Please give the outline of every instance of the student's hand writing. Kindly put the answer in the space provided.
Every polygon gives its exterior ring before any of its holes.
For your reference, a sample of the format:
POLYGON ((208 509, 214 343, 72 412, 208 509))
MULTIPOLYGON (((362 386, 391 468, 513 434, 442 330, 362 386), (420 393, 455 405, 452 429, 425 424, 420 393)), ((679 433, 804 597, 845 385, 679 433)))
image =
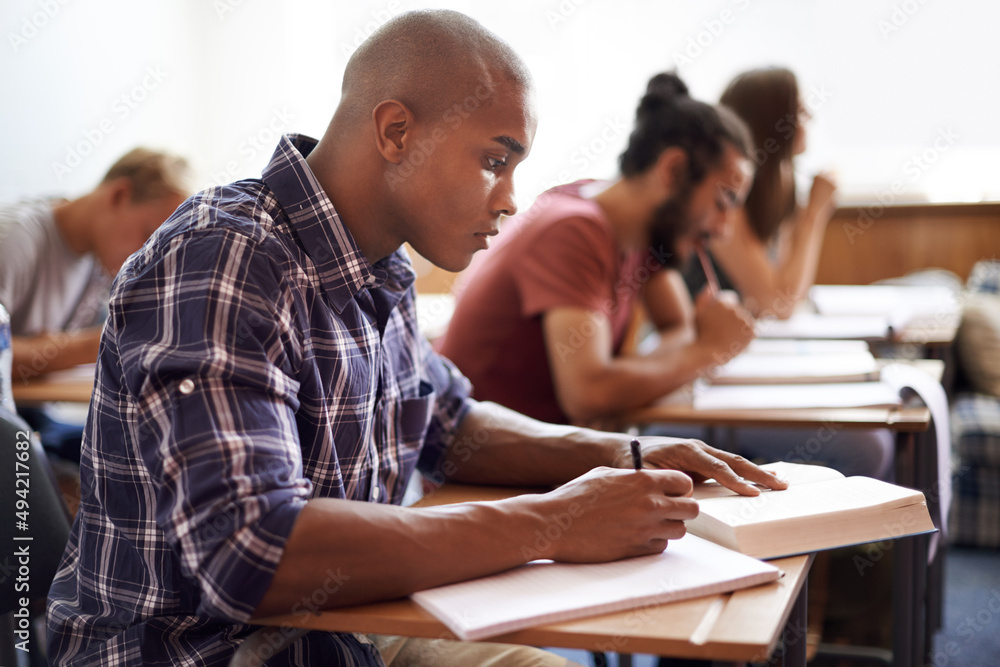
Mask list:
MULTIPOLYGON (((712 447, 699 440, 658 437, 641 437, 644 466, 648 468, 664 468, 685 472, 696 482, 713 478, 722 485, 742 495, 755 496, 761 492, 753 483, 772 489, 785 489, 789 484, 741 456, 712 447)), ((623 457, 621 466, 627 466, 627 459, 623 457)))
POLYGON ((536 533, 538 540, 527 548, 536 549, 539 556, 565 562, 598 562, 662 552, 670 540, 682 538, 685 533, 684 521, 697 517, 698 511, 697 503, 689 497, 692 487, 691 479, 684 474, 666 470, 627 470, 600 466, 550 492, 535 498, 539 504, 535 509, 545 521, 545 528, 536 533))
POLYGON ((720 355, 727 360, 745 349, 755 336, 752 315, 725 292, 715 295, 711 294, 709 290, 703 290, 697 297, 695 303, 695 318, 698 344, 704 346, 714 358, 720 355))

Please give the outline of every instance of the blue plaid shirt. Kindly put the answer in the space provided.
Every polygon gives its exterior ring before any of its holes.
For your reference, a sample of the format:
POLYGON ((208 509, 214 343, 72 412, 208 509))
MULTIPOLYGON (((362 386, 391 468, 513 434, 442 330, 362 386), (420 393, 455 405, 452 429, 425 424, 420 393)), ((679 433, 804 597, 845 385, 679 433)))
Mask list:
MULTIPOLYGON (((399 503, 414 467, 438 474, 447 445, 470 400, 467 380, 430 348, 417 329, 411 264, 402 250, 372 265, 363 256, 304 160, 316 141, 295 135, 283 137, 262 177, 208 190, 191 197, 125 265, 114 284, 82 454, 82 500, 65 555, 50 592, 48 620, 50 658, 59 665, 224 665, 251 628, 245 625, 269 585, 299 511, 310 497, 333 497, 372 502, 399 503)), ((382 664, 374 647, 355 635, 312 632, 267 664, 326 665, 382 664)), ((328 594, 340 573, 332 561, 323 588, 328 594)), ((307 599, 292 612, 306 613, 316 605, 307 599)))

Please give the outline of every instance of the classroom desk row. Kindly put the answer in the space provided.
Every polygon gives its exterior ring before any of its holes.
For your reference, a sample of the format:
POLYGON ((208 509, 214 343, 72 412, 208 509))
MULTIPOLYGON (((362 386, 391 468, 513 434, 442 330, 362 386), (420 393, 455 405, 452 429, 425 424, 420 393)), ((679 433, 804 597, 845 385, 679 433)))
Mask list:
MULTIPOLYGON (((704 618, 706 601, 689 601, 644 614, 642 624, 626 612, 588 620, 529 629, 502 638, 512 642, 600 650, 621 641, 628 645, 615 650, 626 652, 645 652, 682 657, 746 660, 770 653, 792 611, 792 602, 800 592, 809 563, 802 558, 787 565, 797 576, 783 580, 778 590, 768 594, 741 592, 728 597, 722 625, 707 644, 692 644, 690 618, 704 618), (768 613, 750 613, 757 604, 768 613)), ((696 410, 690 405, 656 405, 626 414, 623 424, 697 424, 713 430, 747 426, 817 428, 824 426, 851 429, 886 428, 896 435, 896 483, 925 491, 933 515, 937 474, 934 441, 927 436, 932 417, 927 407, 907 405, 899 407, 761 410, 696 410)), ((910 665, 927 655, 933 633, 940 625, 943 550, 939 549, 928 563, 928 536, 899 539, 894 546, 893 593, 893 665, 910 665)), ((304 617, 272 619, 276 622, 330 630, 443 636, 444 628, 431 617, 404 600, 304 617)), ((79 372, 15 385, 14 396, 19 405, 47 401, 88 401, 94 381, 79 372)), ((936 359, 914 362, 939 379, 945 365, 936 359)), ((793 652, 785 657, 797 661, 793 652)))
MULTIPOLYGON (((930 429, 932 418, 930 410, 921 404, 889 407, 747 410, 696 410, 691 403, 673 402, 635 410, 624 416, 618 428, 657 424, 698 425, 707 428, 709 441, 724 442, 726 437, 718 432, 738 427, 864 429, 889 429, 895 436, 895 480, 897 484, 924 491, 932 517, 937 516, 940 502, 936 442, 930 429)), ((922 663, 920 657, 929 655, 934 633, 940 626, 942 618, 944 549, 931 550, 930 535, 920 535, 896 540, 893 546, 893 664, 899 667, 922 663)), ((946 365, 941 360, 929 359, 908 362, 939 381, 946 365)))

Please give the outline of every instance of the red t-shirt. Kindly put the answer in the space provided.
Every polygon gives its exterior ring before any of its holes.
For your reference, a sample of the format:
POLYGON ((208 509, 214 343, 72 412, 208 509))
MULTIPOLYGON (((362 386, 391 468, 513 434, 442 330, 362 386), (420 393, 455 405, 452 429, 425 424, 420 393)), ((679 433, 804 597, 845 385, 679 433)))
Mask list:
POLYGON ((506 222, 492 249, 480 254, 463 276, 454 314, 438 348, 472 381, 474 398, 496 402, 538 419, 562 424, 568 421, 556 398, 542 328, 542 314, 556 307, 577 307, 601 313, 612 323, 614 354, 620 349, 628 324, 633 299, 650 274, 651 262, 646 262, 649 252, 625 252, 619 248, 603 211, 594 201, 581 197, 578 190, 589 181, 580 181, 544 192, 530 209, 506 222))

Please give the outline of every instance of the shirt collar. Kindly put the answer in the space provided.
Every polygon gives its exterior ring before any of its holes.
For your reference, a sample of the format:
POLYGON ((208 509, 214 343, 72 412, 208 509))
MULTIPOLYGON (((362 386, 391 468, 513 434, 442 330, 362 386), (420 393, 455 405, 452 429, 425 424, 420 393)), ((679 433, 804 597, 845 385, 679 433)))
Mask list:
POLYGON ((349 231, 343 224, 333 204, 318 182, 305 159, 317 144, 317 140, 303 135, 289 134, 282 136, 270 161, 263 171, 262 178, 280 203, 303 249, 315 264, 322 285, 339 313, 360 290, 384 285, 396 291, 404 291, 413 283, 415 276, 408 258, 401 249, 373 265, 362 254, 349 231))

